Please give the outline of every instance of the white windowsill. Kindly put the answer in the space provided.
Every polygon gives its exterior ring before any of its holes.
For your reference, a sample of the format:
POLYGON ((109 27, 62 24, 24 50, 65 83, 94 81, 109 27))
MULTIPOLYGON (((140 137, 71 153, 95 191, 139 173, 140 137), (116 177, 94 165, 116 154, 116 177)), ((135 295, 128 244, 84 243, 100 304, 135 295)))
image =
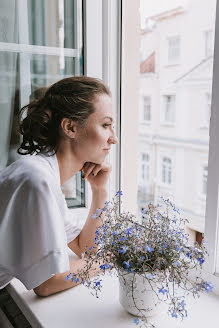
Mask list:
MULTIPOLYGON (((119 302, 119 290, 118 279, 113 275, 112 277, 108 275, 102 277, 103 281, 103 289, 98 299, 89 292, 87 288, 82 285, 73 288, 45 298, 41 298, 35 295, 33 291, 27 291, 23 284, 19 280, 15 279, 11 282, 7 289, 31 324, 33 328, 58 328, 63 327, 68 328, 72 327, 83 328, 120 328, 135 327, 133 320, 135 317, 127 313, 122 307, 119 302)), ((188 297, 186 303, 187 304, 188 316, 184 321, 177 320, 168 316, 166 312, 162 313, 157 316, 150 319, 150 322, 154 323, 157 328, 175 328, 179 327, 186 328, 192 328, 196 327, 203 328, 209 327, 214 328, 218 327, 218 315, 219 297, 212 293, 206 294, 205 292, 200 298, 195 300, 191 297, 188 297)), ((72 260, 78 258, 69 249, 69 255, 72 260)))

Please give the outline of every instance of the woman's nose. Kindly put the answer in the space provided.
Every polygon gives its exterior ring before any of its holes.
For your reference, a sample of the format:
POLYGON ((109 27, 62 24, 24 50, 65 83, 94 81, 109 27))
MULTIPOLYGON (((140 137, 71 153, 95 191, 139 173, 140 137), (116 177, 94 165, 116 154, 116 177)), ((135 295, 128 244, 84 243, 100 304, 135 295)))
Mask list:
POLYGON ((112 144, 117 144, 118 143, 118 139, 116 135, 115 134, 109 138, 109 143, 112 144))

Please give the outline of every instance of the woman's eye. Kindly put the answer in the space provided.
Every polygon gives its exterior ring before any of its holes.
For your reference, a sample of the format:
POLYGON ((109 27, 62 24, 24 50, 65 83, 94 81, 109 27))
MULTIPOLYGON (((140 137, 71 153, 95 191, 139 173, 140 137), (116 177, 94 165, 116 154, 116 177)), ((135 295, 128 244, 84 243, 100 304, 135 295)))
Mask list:
POLYGON ((103 124, 104 129, 105 128, 112 125, 113 124, 103 124))

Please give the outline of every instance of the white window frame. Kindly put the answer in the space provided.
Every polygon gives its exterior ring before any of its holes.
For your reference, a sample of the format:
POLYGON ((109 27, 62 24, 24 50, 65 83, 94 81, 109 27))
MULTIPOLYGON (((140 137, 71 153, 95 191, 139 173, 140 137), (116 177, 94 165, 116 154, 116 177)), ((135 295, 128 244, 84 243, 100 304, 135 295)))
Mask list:
POLYGON ((145 152, 142 152, 141 155, 141 179, 140 181, 144 182, 148 182, 150 178, 150 157, 149 153, 145 152), (144 158, 145 155, 145 160, 144 158))
POLYGON ((144 123, 150 123, 151 121, 151 113, 152 103, 152 99, 150 95, 142 95, 142 101, 141 122, 144 123), (148 119, 144 117, 147 116, 147 110, 149 106, 149 119, 148 119))
POLYGON ((161 123, 162 125, 175 126, 176 122, 176 94, 170 93, 168 94, 164 94, 162 95, 161 106, 161 123), (171 120, 167 120, 166 117, 166 112, 167 100, 166 102, 167 97, 174 97, 174 105, 172 105, 170 116, 171 114, 172 118, 171 120))
MULTIPOLYGON (((112 93, 113 104, 114 108, 115 126, 115 131, 117 136, 120 136, 120 83, 120 49, 119 45, 121 41, 121 13, 121 6, 120 1, 114 0, 103 1, 101 0, 85 0, 84 3, 85 13, 84 11, 85 19, 85 36, 84 45, 85 75, 98 78, 103 79, 110 89, 112 93)), ((116 191, 120 189, 120 155, 121 151, 120 146, 120 142, 118 145, 113 147, 107 159, 111 164, 113 169, 112 170, 108 184, 108 198, 111 199, 114 195, 116 191)), ((89 183, 85 180, 86 208, 87 215, 92 199, 92 192, 89 183)))
POLYGON ((206 206, 205 229, 204 237, 207 243, 206 246, 210 255, 206 262, 202 273, 204 278, 212 282, 215 286, 214 292, 219 295, 219 274, 216 270, 216 260, 219 256, 218 252, 218 238, 219 218, 218 220, 219 212, 219 152, 218 148, 219 128, 218 130, 219 122, 219 95, 218 91, 219 75, 219 11, 216 9, 216 32, 215 37, 214 60, 213 78, 212 97, 212 104, 210 124, 209 158, 208 161, 208 178, 207 185, 206 206))
POLYGON ((172 35, 167 37, 167 65, 175 65, 180 63, 181 53, 181 38, 179 34, 175 34, 177 35, 172 35), (174 40, 175 39, 179 40, 179 44, 177 48, 178 49, 178 53, 179 53, 177 57, 171 58, 170 58, 169 54, 170 56, 170 50, 172 51, 174 50, 170 49, 170 42, 174 40))
POLYGON ((172 186, 173 180, 173 165, 172 158, 167 155, 168 156, 164 155, 166 156, 162 156, 161 161, 161 169, 160 167, 161 173, 161 184, 169 187, 172 186), (169 163, 165 164, 165 182, 163 179, 164 161, 165 159, 170 160, 170 165, 169 163), (171 179, 170 183, 166 181, 169 180, 169 173, 171 177, 171 179))
POLYGON ((208 58, 208 57, 213 55, 214 43, 214 35, 213 30, 214 29, 210 28, 204 31, 204 58, 208 58))

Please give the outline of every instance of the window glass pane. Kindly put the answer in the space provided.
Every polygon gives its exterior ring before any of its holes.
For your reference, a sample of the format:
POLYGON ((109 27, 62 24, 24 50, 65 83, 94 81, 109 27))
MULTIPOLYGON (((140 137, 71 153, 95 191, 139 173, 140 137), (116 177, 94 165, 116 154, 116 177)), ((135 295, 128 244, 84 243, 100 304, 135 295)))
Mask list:
MULTIPOLYGON (((144 2, 144 10, 142 10, 142 21, 146 23, 141 34, 141 50, 144 55, 142 61, 146 60, 154 51, 156 60, 156 73, 145 72, 141 74, 140 81, 141 94, 147 93, 152 94, 154 101, 151 110, 151 125, 144 129, 140 125, 138 138, 139 160, 145 148, 150 157, 150 168, 149 183, 151 187, 152 203, 158 203, 160 196, 171 199, 180 210, 182 216, 190 220, 186 228, 190 235, 191 243, 204 233, 205 217, 209 139, 209 124, 203 130, 203 121, 210 118, 213 60, 212 56, 204 59, 206 42, 211 43, 211 54, 213 54, 213 44, 210 40, 214 39, 216 4, 216 0, 210 0, 208 3, 204 1, 190 1, 188 5, 180 9, 158 0, 153 12, 149 3, 144 2), (184 58, 175 65, 166 65, 168 55, 171 60, 181 57, 184 58), (209 34, 204 42, 203 34, 209 30, 213 31, 213 35, 209 34), (181 36, 170 38, 174 30, 181 36), (156 24, 148 26, 151 19, 155 20, 156 24), (163 122, 174 122, 174 124, 163 124, 163 122)), ((142 196, 147 184, 142 182, 138 197, 139 213, 150 199, 142 196)))
MULTIPOLYGON (((0 117, 0 169, 10 164, 21 156, 16 151, 20 143, 20 136, 18 130, 18 113, 19 109, 34 99, 38 98, 45 92, 47 87, 59 80, 66 77, 83 74, 82 39, 82 0, 24 0, 20 1, 10 0, 4 0, 1 2, 0 23, 0 104, 1 108, 0 117)), ((67 200, 68 206, 84 206, 84 182, 79 172, 75 177, 65 184, 62 188, 67 200)))

